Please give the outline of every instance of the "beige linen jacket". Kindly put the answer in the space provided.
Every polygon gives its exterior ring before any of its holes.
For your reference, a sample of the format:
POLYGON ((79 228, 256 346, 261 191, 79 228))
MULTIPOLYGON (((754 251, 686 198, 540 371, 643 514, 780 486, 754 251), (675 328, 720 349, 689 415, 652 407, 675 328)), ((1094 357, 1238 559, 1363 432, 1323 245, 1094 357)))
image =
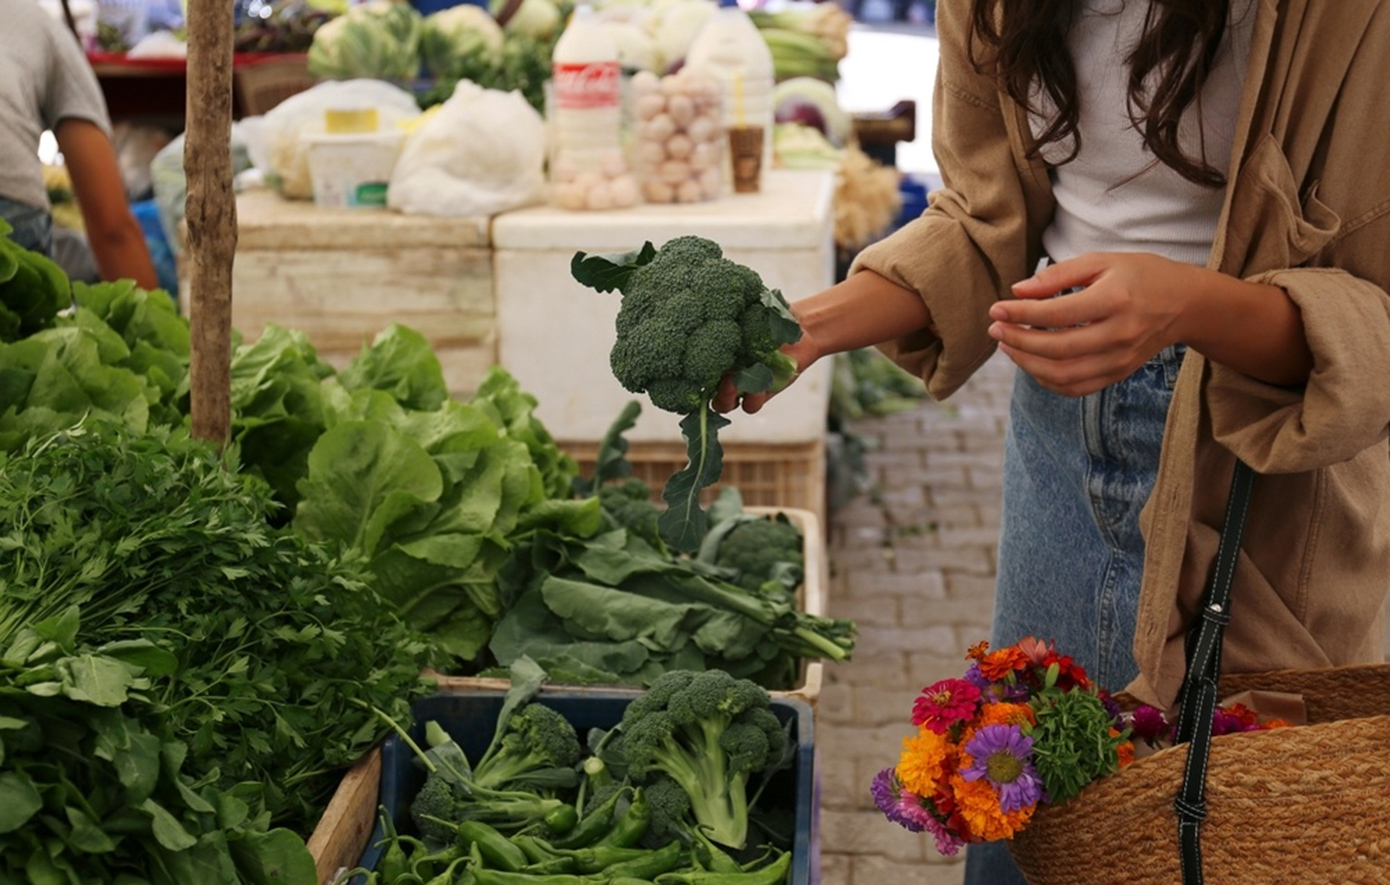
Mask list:
MULTIPOLYGON (((1271 387, 1187 353, 1169 411, 1156 488, 1140 518, 1148 547, 1133 649, 1141 675, 1128 689, 1142 699, 1168 707, 1174 702, 1184 670, 1183 639, 1214 555, 1236 455, 1258 471, 1222 661, 1225 672, 1321 667, 1383 660, 1382 606, 1390 576, 1390 155, 1390 0, 1256 0, 1254 33, 1223 212, 1208 266, 1236 276, 1282 287, 1300 308, 1315 362, 1309 382, 1302 390, 1271 387)), ((974 71, 967 52, 970 0, 941 0, 936 18, 941 52, 934 96, 933 147, 944 179, 923 216, 861 253, 851 271, 871 269, 921 294, 930 310, 935 334, 909 335, 882 346, 900 365, 922 377, 933 397, 947 398, 994 352, 986 310, 1041 259, 1040 236, 1054 208, 1046 165, 1026 156, 1027 119, 991 76, 974 71)))

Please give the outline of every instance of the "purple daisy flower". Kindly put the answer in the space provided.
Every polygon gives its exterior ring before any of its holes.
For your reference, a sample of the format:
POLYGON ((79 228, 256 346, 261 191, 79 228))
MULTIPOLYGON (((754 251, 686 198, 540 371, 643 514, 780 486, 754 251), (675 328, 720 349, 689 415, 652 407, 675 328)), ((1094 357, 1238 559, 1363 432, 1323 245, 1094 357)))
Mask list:
POLYGON ((1042 796, 1041 780, 1031 760, 1032 739, 1023 735, 1019 726, 998 724, 981 727, 966 745, 965 750, 973 759, 972 764, 961 772, 966 780, 986 779, 999 793, 1001 810, 1007 813, 1038 803, 1042 796))
POLYGON ((878 808, 890 821, 897 823, 912 832, 922 832, 926 827, 920 816, 931 817, 920 805, 915 795, 903 790, 894 769, 890 767, 882 770, 875 776, 871 786, 871 793, 878 808))

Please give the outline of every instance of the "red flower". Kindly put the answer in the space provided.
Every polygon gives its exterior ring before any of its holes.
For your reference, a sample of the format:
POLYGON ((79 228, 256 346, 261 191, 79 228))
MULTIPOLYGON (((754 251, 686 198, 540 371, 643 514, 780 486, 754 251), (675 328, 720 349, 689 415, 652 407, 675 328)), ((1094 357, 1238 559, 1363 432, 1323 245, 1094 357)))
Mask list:
POLYGON ((951 726, 972 718, 981 697, 981 690, 971 683, 958 679, 945 679, 926 687, 914 702, 912 720, 914 725, 924 727, 937 734, 945 734, 951 726))

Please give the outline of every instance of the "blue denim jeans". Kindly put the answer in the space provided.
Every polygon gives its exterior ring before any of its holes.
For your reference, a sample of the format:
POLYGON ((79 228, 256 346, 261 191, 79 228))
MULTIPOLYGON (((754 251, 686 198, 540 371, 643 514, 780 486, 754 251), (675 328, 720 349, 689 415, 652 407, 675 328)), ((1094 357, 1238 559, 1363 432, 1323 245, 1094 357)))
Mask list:
MULTIPOLYGON (((1055 642, 1060 652, 1071 655, 1101 687, 1117 691, 1138 674, 1131 650, 1145 550, 1137 518, 1154 485, 1166 415, 1185 348, 1175 346, 1160 353, 1126 379, 1097 393, 1077 398, 1051 393, 1022 371, 1016 373, 1005 450, 1001 534, 991 647, 1004 647, 1028 635, 1055 642)), ((965 881, 969 885, 1025 885, 1003 842, 968 848, 965 881)))
POLYGON ((0 197, 0 215, 13 229, 8 237, 25 249, 36 251, 48 256, 52 255, 52 221, 50 213, 44 209, 0 197))

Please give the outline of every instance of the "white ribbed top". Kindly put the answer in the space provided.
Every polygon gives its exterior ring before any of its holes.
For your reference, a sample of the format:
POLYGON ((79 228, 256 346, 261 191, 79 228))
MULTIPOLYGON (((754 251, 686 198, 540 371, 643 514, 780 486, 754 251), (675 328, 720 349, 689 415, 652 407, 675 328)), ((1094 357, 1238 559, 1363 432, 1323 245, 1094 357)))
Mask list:
MULTIPOLYGON (((1149 0, 1084 0, 1067 42, 1074 59, 1081 102, 1078 124, 1082 149, 1074 160, 1051 170, 1058 210, 1042 241, 1051 259, 1060 261, 1089 251, 1148 251, 1194 265, 1206 265, 1223 201, 1223 190, 1200 187, 1155 160, 1129 116, 1126 57, 1142 31, 1149 0)), ((1180 133, 1185 151, 1194 156, 1203 152, 1208 162, 1222 171, 1228 168, 1254 17, 1253 0, 1234 0, 1225 41, 1200 98, 1200 126, 1197 102, 1189 108, 1180 133)), ((1043 159, 1056 162, 1068 154, 1064 145, 1044 146, 1043 159)), ((1032 120, 1034 133, 1042 132, 1043 120, 1032 120)))

